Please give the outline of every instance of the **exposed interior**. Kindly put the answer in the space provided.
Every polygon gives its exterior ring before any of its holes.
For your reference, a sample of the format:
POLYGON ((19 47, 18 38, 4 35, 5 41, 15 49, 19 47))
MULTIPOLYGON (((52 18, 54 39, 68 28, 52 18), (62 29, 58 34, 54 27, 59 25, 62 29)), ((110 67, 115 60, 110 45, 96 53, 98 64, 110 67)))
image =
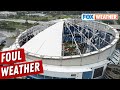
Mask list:
POLYGON ((96 30, 90 29, 88 25, 84 25, 84 26, 78 24, 78 25, 76 24, 64 23, 63 38, 62 54, 64 56, 76 55, 81 54, 87 53, 98 50, 106 46, 111 43, 114 38, 115 37, 111 34, 101 30, 96 30))

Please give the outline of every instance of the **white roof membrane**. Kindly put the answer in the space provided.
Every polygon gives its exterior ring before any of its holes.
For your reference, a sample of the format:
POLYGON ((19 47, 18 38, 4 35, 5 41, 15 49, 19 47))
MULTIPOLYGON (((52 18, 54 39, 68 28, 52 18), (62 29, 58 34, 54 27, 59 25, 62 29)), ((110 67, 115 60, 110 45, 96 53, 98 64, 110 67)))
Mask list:
POLYGON ((24 48, 26 51, 36 54, 48 56, 62 56, 62 37, 63 25, 64 21, 60 21, 62 22, 59 22, 49 27, 43 31, 41 32, 26 43, 21 47, 24 48))

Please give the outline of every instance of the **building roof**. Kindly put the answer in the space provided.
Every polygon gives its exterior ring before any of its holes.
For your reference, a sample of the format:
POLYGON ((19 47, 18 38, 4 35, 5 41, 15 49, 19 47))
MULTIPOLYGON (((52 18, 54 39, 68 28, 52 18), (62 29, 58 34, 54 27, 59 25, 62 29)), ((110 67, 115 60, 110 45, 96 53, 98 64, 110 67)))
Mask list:
POLYGON ((40 55, 51 56, 62 56, 62 37, 63 25, 64 21, 60 21, 62 22, 59 22, 49 27, 43 31, 41 32, 26 43, 21 47, 23 48, 28 52, 40 55))
POLYGON ((79 55, 91 52, 96 51, 108 45, 114 40, 114 36, 111 34, 107 32, 99 30, 96 30, 93 34, 93 29, 90 29, 88 26, 84 27, 83 26, 75 24, 72 24, 64 20, 60 20, 60 21, 44 30, 39 33, 31 39, 24 44, 23 43, 22 49, 23 47, 28 54, 31 55, 39 57, 43 56, 47 58, 54 57, 59 57, 59 58, 64 56, 79 55), (95 35, 95 37, 92 36, 95 35), (69 44, 69 45, 67 44, 68 42, 69 44), (84 31, 83 29, 84 28, 84 31))

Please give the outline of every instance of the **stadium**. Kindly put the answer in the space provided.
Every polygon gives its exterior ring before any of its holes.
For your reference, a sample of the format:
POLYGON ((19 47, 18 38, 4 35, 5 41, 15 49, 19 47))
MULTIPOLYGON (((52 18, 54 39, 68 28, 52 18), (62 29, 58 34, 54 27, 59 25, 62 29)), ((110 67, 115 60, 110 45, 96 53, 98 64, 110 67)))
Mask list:
POLYGON ((8 48, 11 50, 19 48, 24 48, 26 56, 26 60, 29 61, 38 60, 42 60, 43 64, 44 74, 32 75, 25 77, 28 79, 79 79, 95 79, 102 78, 103 75, 106 68, 108 64, 118 64, 119 60, 120 56, 119 58, 120 53, 115 49, 117 41, 118 41, 119 37, 119 33, 112 27, 111 26, 101 22, 95 21, 82 21, 78 19, 63 19, 56 22, 50 22, 32 27, 21 33, 17 38, 14 44, 8 48))

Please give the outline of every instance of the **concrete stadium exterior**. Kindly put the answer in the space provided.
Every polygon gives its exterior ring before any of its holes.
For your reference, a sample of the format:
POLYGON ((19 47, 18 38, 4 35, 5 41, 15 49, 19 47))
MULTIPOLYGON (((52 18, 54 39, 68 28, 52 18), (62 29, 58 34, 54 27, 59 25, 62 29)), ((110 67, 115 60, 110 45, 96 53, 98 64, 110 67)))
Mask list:
MULTIPOLYGON (((26 78, 41 79, 95 79, 102 78, 105 68, 106 70, 107 64, 113 63, 111 64, 118 64, 119 60, 119 52, 115 50, 116 44, 119 38, 119 33, 112 27, 111 26, 101 22, 95 21, 82 21, 79 23, 82 23, 81 26, 87 25, 90 29, 94 30, 98 30, 103 31, 109 33, 114 36, 114 39, 107 45, 106 46, 91 52, 80 54, 68 56, 57 55, 57 53, 55 56, 51 55, 41 55, 37 53, 33 53, 27 48, 29 44, 30 46, 28 47, 32 47, 34 49, 32 45, 31 46, 32 40, 35 37, 40 33, 44 31, 50 26, 56 25, 54 23, 50 24, 38 25, 31 28, 21 33, 17 38, 15 42, 9 49, 10 51, 11 49, 24 48, 25 50, 26 56, 26 60, 29 61, 37 60, 41 60, 43 61, 43 65, 44 73, 42 74, 29 76, 26 78), (25 41, 24 37, 25 38, 29 36, 30 35, 34 35, 31 39, 25 42, 23 46, 21 46, 21 42, 25 41), (114 60, 115 55, 113 54, 117 54, 116 60, 115 58, 114 60), (28 45, 26 44, 27 42, 28 44, 28 45)), ((63 22, 60 25, 70 20, 61 20, 60 22, 56 22, 58 23, 63 22)), ((36 46, 41 41, 36 41, 36 46)), ((54 53, 55 50, 49 53, 54 53)), ((53 27, 57 28, 56 26, 53 27)), ((47 45, 48 47, 50 46, 48 45, 47 45)), ((58 37, 53 37, 56 38, 58 37)), ((78 21, 80 21, 79 19, 78 21)), ((43 52, 44 54, 44 51, 43 52)))

